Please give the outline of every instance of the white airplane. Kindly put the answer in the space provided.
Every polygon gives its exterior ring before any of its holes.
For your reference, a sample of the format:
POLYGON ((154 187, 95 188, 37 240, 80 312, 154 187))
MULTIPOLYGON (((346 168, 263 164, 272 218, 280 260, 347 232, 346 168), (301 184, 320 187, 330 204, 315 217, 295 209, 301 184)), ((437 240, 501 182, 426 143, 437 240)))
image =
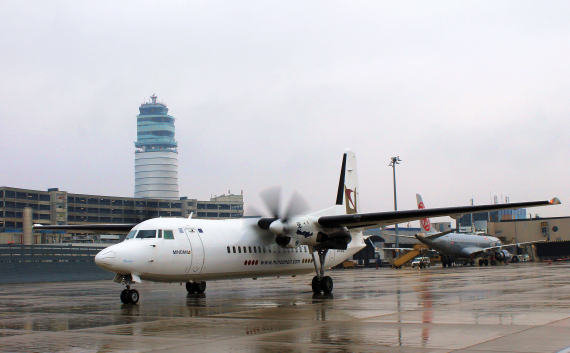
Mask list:
MULTIPOLYGON (((511 244, 503 244, 499 239, 488 234, 468 234, 458 233, 453 230, 439 233, 432 228, 430 218, 425 218, 420 221, 422 229, 425 233, 413 236, 399 235, 404 237, 415 238, 427 245, 432 249, 437 250, 440 255, 443 268, 447 266, 451 267, 460 258, 465 266, 468 263, 475 265, 475 259, 479 257, 479 266, 495 265, 497 261, 506 263, 513 256, 504 248, 542 242, 544 241, 535 241, 511 244)), ((416 194, 418 209, 426 209, 420 194, 416 194)), ((555 199, 553 203, 560 202, 555 199)))
POLYGON ((188 293, 203 293, 206 288, 206 281, 247 278, 293 276, 315 272, 312 282, 312 290, 316 293, 330 293, 333 289, 333 279, 325 274, 325 269, 336 265, 349 258, 365 246, 365 238, 361 232, 366 229, 375 228, 437 216, 445 216, 509 208, 531 207, 556 204, 560 203, 557 198, 547 201, 431 209, 395 211, 372 213, 359 213, 356 156, 351 150, 346 150, 343 157, 339 184, 336 196, 336 202, 332 207, 307 215, 294 215, 295 201, 284 215, 278 215, 279 203, 273 191, 266 192, 264 196, 274 216, 266 218, 225 220, 211 220, 176 218, 155 218, 136 224, 123 224, 46 226, 42 229, 64 229, 106 231, 119 230, 130 231, 125 241, 106 248, 96 255, 95 262, 101 267, 116 274, 114 281, 127 286, 120 296, 122 303, 136 304, 140 297, 138 291, 130 286, 143 280, 172 283, 185 283, 188 293))

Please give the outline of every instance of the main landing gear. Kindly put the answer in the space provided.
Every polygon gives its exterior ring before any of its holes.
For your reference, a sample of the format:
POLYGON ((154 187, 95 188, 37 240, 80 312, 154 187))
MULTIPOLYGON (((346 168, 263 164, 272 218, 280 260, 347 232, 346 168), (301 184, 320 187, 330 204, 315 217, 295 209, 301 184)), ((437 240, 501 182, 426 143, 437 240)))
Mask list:
POLYGON ((186 284, 186 288, 188 292, 188 293, 192 294, 196 293, 201 294, 205 292, 206 288, 206 282, 204 281, 200 282, 187 282, 186 284))
POLYGON ((479 259, 479 264, 480 268, 482 266, 488 266, 489 264, 489 259, 479 259))
POLYGON ((312 281, 312 289, 315 294, 319 294, 323 292, 327 294, 331 293, 333 289, 333 282, 332 278, 328 276, 324 276, 324 267, 326 256, 328 249, 320 249, 315 251, 319 254, 319 260, 320 268, 317 267, 317 262, 315 258, 315 253, 316 252, 312 251, 313 262, 317 276, 314 277, 312 281))

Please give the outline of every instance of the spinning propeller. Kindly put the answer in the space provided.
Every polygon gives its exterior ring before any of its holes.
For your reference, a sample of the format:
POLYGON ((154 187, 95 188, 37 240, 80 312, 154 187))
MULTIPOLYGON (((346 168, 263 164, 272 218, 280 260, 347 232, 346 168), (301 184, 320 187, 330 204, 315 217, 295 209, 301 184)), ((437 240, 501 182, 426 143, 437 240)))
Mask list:
POLYGON ((308 208, 308 204, 304 198, 298 193, 294 192, 284 213, 281 213, 281 187, 272 187, 261 192, 260 195, 271 216, 270 218, 261 218, 258 223, 258 226, 263 229, 267 229, 276 235, 276 240, 279 245, 286 245, 290 242, 289 231, 290 231, 288 223, 289 219, 294 216, 303 214, 308 208))

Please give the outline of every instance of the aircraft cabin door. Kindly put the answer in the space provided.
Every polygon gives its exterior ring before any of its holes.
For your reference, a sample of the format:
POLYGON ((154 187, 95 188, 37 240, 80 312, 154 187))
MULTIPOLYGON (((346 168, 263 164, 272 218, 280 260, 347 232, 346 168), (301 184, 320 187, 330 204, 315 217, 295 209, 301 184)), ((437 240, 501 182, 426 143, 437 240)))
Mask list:
POLYGON ((186 234, 190 240, 192 255, 192 263, 190 269, 188 273, 189 275, 196 274, 200 274, 202 270, 204 262, 204 250, 202 241, 200 237, 198 229, 185 229, 186 234))

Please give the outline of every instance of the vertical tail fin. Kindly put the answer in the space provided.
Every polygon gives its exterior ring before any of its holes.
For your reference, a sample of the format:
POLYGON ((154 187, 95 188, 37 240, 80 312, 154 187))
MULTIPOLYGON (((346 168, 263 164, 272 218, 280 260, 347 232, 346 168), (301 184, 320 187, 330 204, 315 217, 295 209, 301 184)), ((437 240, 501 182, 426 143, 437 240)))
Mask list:
MULTIPOLYGON (((434 231, 431 225, 431 222, 429 218, 425 218, 420 221, 421 226, 422 230, 426 233, 433 233, 434 231)), ((422 199, 421 195, 417 194, 416 195, 418 209, 425 209, 425 206, 422 199)))
POLYGON ((344 154, 343 159, 339 183, 336 201, 336 206, 344 206, 343 210, 345 210, 346 214, 354 214, 359 212, 358 201, 358 191, 357 163, 355 154, 351 149, 346 149, 344 154))

